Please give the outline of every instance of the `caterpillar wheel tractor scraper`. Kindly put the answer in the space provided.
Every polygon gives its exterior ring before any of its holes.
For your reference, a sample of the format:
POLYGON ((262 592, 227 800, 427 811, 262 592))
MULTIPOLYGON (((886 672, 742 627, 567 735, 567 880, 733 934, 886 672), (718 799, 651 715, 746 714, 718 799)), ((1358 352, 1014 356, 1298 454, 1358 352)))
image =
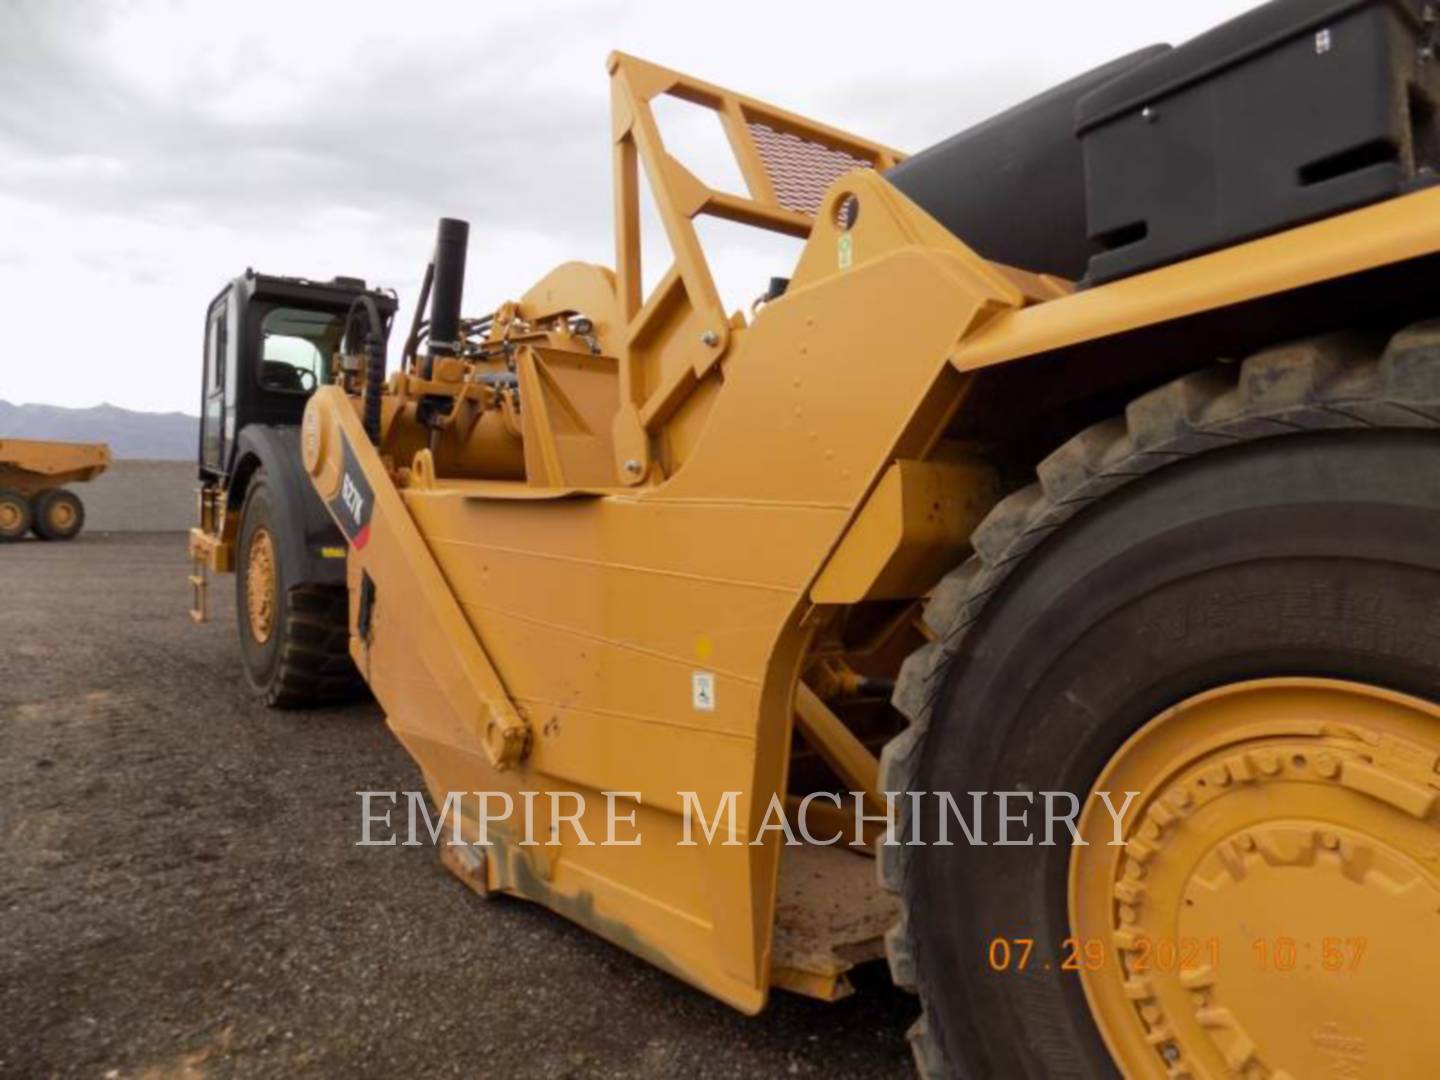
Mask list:
POLYGON ((92 480, 109 468, 111 457, 107 444, 87 444, 19 439, 0 439, 0 543, 18 541, 30 533, 42 540, 72 540, 80 534, 86 521, 82 499, 64 485, 92 480))
MULTIPOLYGON (((747 1013, 762 1010, 773 987, 829 999, 848 992, 847 969, 884 951, 895 980, 919 993, 914 1055, 926 1077, 1429 1077, 1440 1054, 1432 991, 1440 959, 1440 214, 1436 13, 1415 2, 1278 0, 1185 44, 1131 54, 913 157, 624 54, 609 59, 617 234, 615 268, 569 263, 481 316, 464 316, 465 224, 445 219, 398 370, 385 374, 388 308, 357 290, 344 312, 335 359, 304 407, 297 460, 342 536, 349 655, 422 772, 443 825, 442 859, 470 888, 536 900, 747 1013), (799 238, 799 259, 747 314, 722 307, 696 222, 708 217, 799 238), (666 146, 655 107, 667 97, 712 112, 728 138, 743 185, 715 189, 666 146), (641 287, 642 179, 674 257, 652 289, 641 287)), ((257 540, 241 526, 234 558, 253 563, 257 540)))

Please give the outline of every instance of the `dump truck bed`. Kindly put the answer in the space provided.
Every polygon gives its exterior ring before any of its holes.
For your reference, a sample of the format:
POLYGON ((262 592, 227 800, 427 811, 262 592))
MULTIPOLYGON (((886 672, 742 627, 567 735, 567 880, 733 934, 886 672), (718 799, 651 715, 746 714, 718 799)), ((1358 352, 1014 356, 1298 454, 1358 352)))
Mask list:
POLYGON ((27 480, 45 487, 92 480, 107 469, 112 458, 107 444, 88 444, 19 439, 0 439, 0 485, 22 486, 21 481, 27 480))

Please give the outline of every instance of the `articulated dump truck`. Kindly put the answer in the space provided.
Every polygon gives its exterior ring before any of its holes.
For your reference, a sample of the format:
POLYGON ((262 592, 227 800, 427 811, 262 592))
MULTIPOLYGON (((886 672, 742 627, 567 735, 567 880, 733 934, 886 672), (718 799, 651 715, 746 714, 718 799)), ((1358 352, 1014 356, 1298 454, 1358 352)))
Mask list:
POLYGON ((246 667, 259 691, 294 703, 310 673, 347 657, 422 770, 445 831, 441 858, 472 889, 533 899, 745 1012, 759 1012, 775 987, 830 1000, 847 993, 851 965, 886 954, 895 982, 918 992, 914 1055, 925 1077, 1425 1077, 1440 1057, 1432 989, 1440 961, 1440 139, 1435 11, 1427 3, 1281 0, 1183 45, 1131 54, 919 154, 901 152, 623 54, 611 56, 616 266, 570 263, 477 318, 463 314, 467 226, 445 219, 397 371, 385 369, 394 298, 345 279, 325 287, 324 371, 294 379, 297 462, 236 466, 206 491, 209 521, 194 543, 204 565, 271 568, 239 591, 242 639, 260 625, 295 677, 276 695, 274 667, 246 667), (724 309, 694 223, 705 215, 802 239, 800 258, 746 313, 724 309), (744 190, 715 190, 667 149, 653 106, 666 95, 715 113, 734 153, 744 190), (651 290, 641 288, 642 177, 675 258, 651 290), (282 505, 308 523, 287 568, 282 505), (304 469, 310 489, 276 497, 281 471, 304 469), (260 469, 271 487, 259 506, 237 478, 260 469))
POLYGON ((78 496, 64 485, 92 480, 108 468, 112 459, 107 444, 86 444, 7 438, 0 440, 0 543, 22 540, 28 532, 42 540, 72 540, 82 531, 85 519, 84 505, 78 496))

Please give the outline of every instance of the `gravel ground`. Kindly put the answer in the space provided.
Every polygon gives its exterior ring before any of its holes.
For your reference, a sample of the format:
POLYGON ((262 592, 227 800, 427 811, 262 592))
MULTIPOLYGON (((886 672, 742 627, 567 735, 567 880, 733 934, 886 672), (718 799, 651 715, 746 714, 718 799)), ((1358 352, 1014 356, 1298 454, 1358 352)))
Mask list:
POLYGON ((211 624, 190 625, 183 539, 176 534, 89 534, 72 544, 21 543, 0 548, 0 1052, 0 1075, 22 1077, 380 1076, 611 1077, 909 1077, 903 1033, 916 1008, 874 965, 858 973, 859 994, 833 1006, 778 992, 767 1014, 748 1019, 537 907, 513 899, 480 900, 447 875, 430 848, 357 848, 358 789, 419 788, 418 775, 371 705, 311 713, 270 713, 249 701, 237 666, 228 578, 217 587, 211 624))

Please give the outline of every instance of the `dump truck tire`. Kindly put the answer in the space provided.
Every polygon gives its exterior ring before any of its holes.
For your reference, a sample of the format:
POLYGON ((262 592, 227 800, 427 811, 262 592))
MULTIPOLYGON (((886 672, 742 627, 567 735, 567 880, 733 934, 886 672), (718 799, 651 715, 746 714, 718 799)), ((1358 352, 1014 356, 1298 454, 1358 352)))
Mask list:
POLYGON ((269 706, 285 709, 345 702, 363 694, 364 684, 348 652, 348 598, 345 586, 293 582, 298 569, 285 564, 286 545, 279 542, 280 530, 291 527, 276 511, 275 499, 262 468, 250 482, 244 507, 236 556, 237 620, 244 670, 251 686, 269 706))
POLYGON ((33 517, 31 505, 24 495, 12 489, 0 488, 0 543, 20 541, 30 529, 33 517))
POLYGON ((33 507, 32 528, 37 537, 44 540, 58 541, 71 540, 78 536, 84 526, 85 513, 82 501, 73 493, 65 489, 55 488, 44 491, 35 497, 33 507))
MULTIPOLYGON (((971 791, 1073 792, 1084 801, 1148 740, 1177 732, 1186 708, 1224 695, 1307 693, 1376 714, 1398 709, 1421 757, 1440 751, 1440 607, 1440 332, 1440 322, 1411 327, 1386 343, 1341 335, 1301 342, 1188 376, 1133 401, 1124 416, 1082 432, 1038 466, 1039 481, 1001 502, 973 536, 974 556, 936 587, 924 616, 936 639, 905 661, 894 699, 911 724, 881 756, 884 789, 952 793, 963 808, 971 791)), ((1192 1015, 1169 1016, 1128 973, 1120 933, 1104 933, 1104 960, 1094 973, 1059 970, 1075 951, 1076 913, 1097 907, 1140 925, 1165 903, 1187 918, 1180 896, 1148 896, 1085 861, 1106 847, 1072 847, 1062 825, 1056 846, 883 846, 881 880, 904 897, 904 919, 886 938, 893 977, 920 995, 924 1013, 910 1033, 917 1064, 925 1077, 1086 1077, 1238 1074, 1192 1015), (996 971, 990 949, 997 938, 1034 941, 1029 967, 996 971)), ((1274 760, 1241 754, 1211 773, 1211 789, 1249 790, 1268 776, 1317 783, 1315 798, 1357 800, 1337 807, 1346 834, 1378 804, 1339 786, 1342 751, 1274 760)), ((1191 1008, 1214 1005, 1261 1049, 1296 1034, 1299 1064, 1266 1058, 1267 1066, 1301 1076, 1325 1071, 1325 1051, 1273 1004, 1247 1013, 1224 995, 1251 957, 1231 955, 1216 987, 1202 986, 1191 1008)), ((1425 996, 1405 989, 1373 996, 1386 1019, 1365 1040, 1407 1051, 1412 1032, 1429 1029, 1425 996)), ((1148 817, 1144 857, 1189 828, 1191 843, 1222 845, 1224 814, 1175 824, 1168 802, 1148 817)), ((1279 916, 1325 910, 1330 883, 1318 870, 1295 871, 1294 886, 1311 890, 1279 916)), ((1260 828, 1288 828, 1308 815, 1280 785, 1260 828)), ((1316 842, 1382 859, 1390 839, 1357 834, 1346 843, 1317 829, 1316 842)), ((1376 889, 1365 932, 1393 937, 1383 913, 1400 902, 1376 889)), ((1386 939, 1401 963, 1425 964, 1418 943, 1386 939)), ((1433 923, 1434 869, 1413 871, 1433 923)), ((924 815, 903 825, 909 838, 927 839, 936 825, 924 815)), ((1175 800, 1203 797, 1204 779, 1175 800)))

